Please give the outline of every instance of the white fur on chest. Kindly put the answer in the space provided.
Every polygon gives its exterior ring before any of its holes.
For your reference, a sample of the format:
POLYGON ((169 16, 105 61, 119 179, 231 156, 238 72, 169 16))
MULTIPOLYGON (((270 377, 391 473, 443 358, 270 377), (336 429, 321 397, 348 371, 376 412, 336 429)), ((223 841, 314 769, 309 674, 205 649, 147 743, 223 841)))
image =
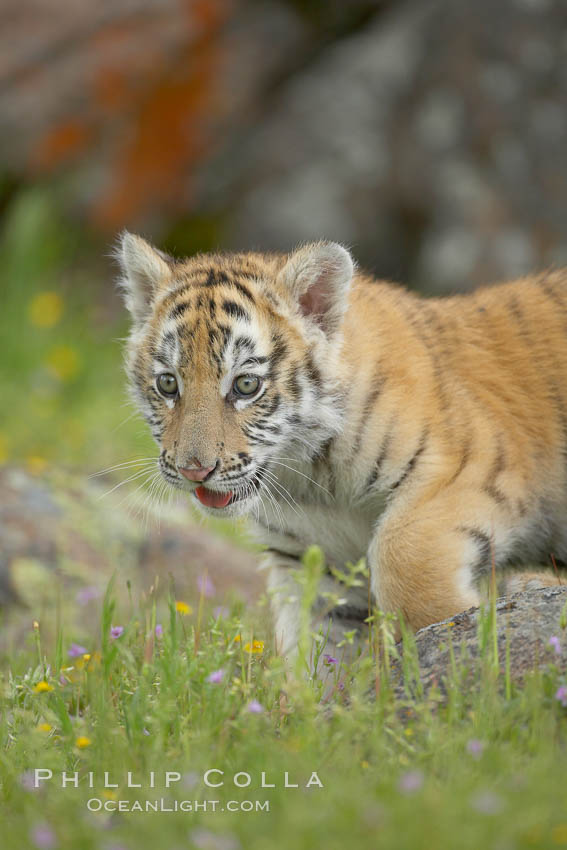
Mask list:
POLYGON ((290 474, 284 485, 288 494, 287 501, 283 498, 277 498, 277 506, 269 499, 263 499, 264 508, 259 511, 262 525, 267 518, 270 531, 266 542, 298 556, 310 545, 316 544, 323 550, 326 562, 340 567, 347 562, 354 563, 366 556, 373 530, 384 508, 384 500, 377 496, 363 504, 353 504, 346 493, 335 498, 306 481, 301 481, 298 487, 294 489, 294 476, 290 474))

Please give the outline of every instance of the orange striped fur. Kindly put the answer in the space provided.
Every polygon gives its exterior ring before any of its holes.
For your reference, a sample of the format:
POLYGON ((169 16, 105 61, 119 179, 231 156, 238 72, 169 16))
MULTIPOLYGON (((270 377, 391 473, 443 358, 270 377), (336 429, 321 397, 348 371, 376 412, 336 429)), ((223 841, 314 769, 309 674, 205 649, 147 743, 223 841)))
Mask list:
MULTIPOLYGON (((331 242, 308 245, 287 256, 252 254, 202 255, 174 262, 139 238, 125 233, 119 251, 126 299, 134 321, 126 358, 132 389, 160 448, 160 467, 167 481, 187 491, 206 513, 227 516, 248 515, 266 549, 278 645, 283 653, 293 652, 298 630, 298 590, 290 573, 308 544, 319 543, 330 566, 367 557, 374 603, 384 611, 400 612, 414 630, 478 603, 478 581, 495 566, 549 564, 551 555, 567 561, 567 528, 564 523, 567 493, 567 272, 552 271, 454 297, 430 300, 357 272, 347 250, 331 242), (164 396, 157 383, 163 373, 167 386, 177 386, 176 396, 164 396), (190 478, 200 471, 210 470, 204 480, 190 478), (257 385, 254 396, 239 394, 257 385)), ((329 633, 329 652, 348 629, 364 630, 363 621, 368 615, 368 591, 364 586, 346 590, 330 573, 325 574, 313 621, 329 633), (337 593, 345 602, 329 611, 327 593, 337 593)))

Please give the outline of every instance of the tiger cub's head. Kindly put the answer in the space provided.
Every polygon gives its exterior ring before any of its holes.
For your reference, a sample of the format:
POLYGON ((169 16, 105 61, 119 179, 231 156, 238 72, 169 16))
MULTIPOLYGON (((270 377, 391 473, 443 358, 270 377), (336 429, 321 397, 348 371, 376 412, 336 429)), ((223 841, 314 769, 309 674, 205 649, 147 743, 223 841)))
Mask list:
POLYGON ((183 261, 175 261, 135 235, 123 234, 117 252, 122 272, 121 286, 133 323, 128 343, 126 365, 133 395, 149 424, 160 451, 159 465, 164 478, 172 485, 190 491, 207 512, 234 516, 249 512, 286 463, 313 458, 340 428, 342 395, 340 375, 341 328, 354 266, 349 253, 338 244, 321 242, 303 247, 290 255, 232 254, 199 255, 183 261))

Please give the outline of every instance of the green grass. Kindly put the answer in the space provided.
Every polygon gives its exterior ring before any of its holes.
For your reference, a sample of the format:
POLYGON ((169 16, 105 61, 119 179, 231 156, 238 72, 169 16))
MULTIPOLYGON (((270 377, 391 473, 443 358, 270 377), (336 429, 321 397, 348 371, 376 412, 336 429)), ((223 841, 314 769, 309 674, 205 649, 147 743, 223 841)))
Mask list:
MULTIPOLYGON (((57 630, 50 646, 44 646, 42 629, 30 628, 28 638, 12 657, 2 679, 0 775, 3 813, 2 848, 34 848, 33 831, 48 826, 60 848, 116 848, 241 847, 247 850, 282 848, 456 848, 548 847, 567 845, 567 824, 564 758, 566 715, 554 695, 561 680, 554 666, 533 674, 522 689, 505 689, 505 675, 488 659, 465 690, 463 664, 450 665, 441 690, 425 696, 416 692, 411 637, 405 636, 407 697, 396 698, 388 683, 384 652, 372 653, 349 667, 334 667, 335 686, 327 696, 320 682, 300 673, 290 678, 270 649, 270 640, 254 611, 215 619, 205 599, 197 599, 192 614, 178 614, 173 599, 158 600, 151 591, 117 610, 112 585, 100 607, 100 630, 84 643, 91 659, 67 657, 74 635, 57 630), (187 799, 197 811, 156 811, 88 812, 87 803, 115 808, 121 799, 126 808, 162 799, 169 809, 187 799), (54 776, 37 790, 29 788, 32 768, 52 770, 54 776), (202 777, 209 768, 224 770, 223 787, 207 788, 202 777), (61 771, 79 772, 79 787, 61 788, 61 771), (251 775, 250 787, 236 788, 232 777, 239 772, 251 775), (263 652, 248 653, 245 646, 253 638, 265 641, 263 652), (169 789, 164 786, 165 770, 181 774, 169 789), (315 770, 324 787, 304 788, 315 770), (109 628, 117 623, 125 627, 122 636, 112 639, 109 628), (224 670, 222 683, 210 683, 207 678, 214 671, 224 670), (265 709, 258 715, 247 710, 252 699, 265 709), (127 788, 127 770, 143 788, 127 788), (104 789, 104 771, 118 788, 104 789), (285 771, 298 788, 284 788, 285 771), (276 788, 261 788, 262 774, 276 788), (48 682, 49 690, 37 692, 38 682, 48 682), (94 772, 94 789, 87 785, 89 771, 94 772), (163 626, 163 636, 155 638, 156 623, 163 626), (155 771, 155 789, 149 788, 151 772, 155 771)), ((489 611, 482 621, 478 639, 484 643, 494 627, 489 611)))
POLYGON ((2 347, 0 362, 0 395, 4 401, 0 408, 0 461, 24 462, 39 470, 46 462, 93 472, 125 459, 157 452, 145 427, 128 403, 122 361, 122 340, 127 332, 127 318, 112 283, 117 270, 108 258, 112 245, 104 240, 89 242, 79 228, 64 218, 54 193, 32 188, 18 196, 9 207, 0 239, 0 254, 2 265, 2 308, 0 312, 0 336, 2 347))
MULTIPOLYGON (((88 850, 175 850, 194 847, 215 850, 270 850, 274 848, 397 848, 443 850, 485 847, 499 849, 567 846, 565 759, 566 712, 554 695, 564 681, 552 664, 529 677, 522 689, 515 688, 507 669, 494 664, 495 611, 483 616, 478 636, 484 662, 468 681, 464 662, 451 657, 442 692, 425 694, 420 690, 411 639, 407 634, 403 665, 407 696, 395 697, 387 673, 395 660, 386 623, 372 631, 390 651, 369 654, 350 668, 336 668, 337 685, 329 699, 300 669, 292 679, 272 651, 265 609, 234 609, 227 618, 215 619, 207 600, 192 599, 193 613, 182 617, 173 604, 146 587, 123 588, 119 578, 104 602, 92 602, 89 617, 63 594, 60 608, 29 610, 29 621, 43 613, 39 629, 10 633, 12 648, 0 665, 0 776, 1 848, 25 850, 42 846, 88 850), (196 812, 88 812, 90 797, 114 807, 118 801, 198 801, 196 812), (37 790, 29 789, 29 770, 52 769, 55 778, 37 790), (201 778, 209 767, 225 771, 225 786, 207 789, 201 778), (269 803, 269 811, 228 811, 230 801, 269 803), (92 656, 88 662, 67 655, 71 642, 80 641, 92 656), (62 770, 80 772, 79 788, 59 786, 62 770), (252 776, 249 788, 235 788, 231 777, 240 770, 252 776), (266 642, 262 653, 250 654, 243 648, 253 637, 266 642), (180 773, 183 780, 163 789, 164 771, 180 773), (303 787, 314 770, 325 787, 303 787), (110 624, 125 627, 121 637, 110 638, 110 624), (256 699, 265 711, 254 715, 246 707, 256 699), (127 771, 144 788, 126 788, 127 771), (119 788, 103 789, 105 770, 119 788), (212 672, 224 670, 220 684, 207 681, 212 672), (203 811, 203 802, 218 800, 217 811, 203 811), (300 788, 284 788, 285 771, 300 788), (96 776, 91 790, 84 779, 91 770, 96 776), (163 637, 155 638, 155 623, 163 624, 163 637), (261 788, 262 772, 275 788, 261 788), (47 681, 50 690, 36 692, 38 682, 47 681), (95 613, 101 628, 88 632, 95 613), (153 770, 157 788, 147 787, 153 770)), ((62 200, 53 189, 34 188, 18 194, 8 208, 0 244, 2 260, 0 462, 26 464, 40 475, 45 464, 88 472, 156 451, 138 417, 127 421, 120 341, 128 329, 123 309, 111 288, 112 267, 99 258, 111 248, 102 240, 90 242, 81 229, 64 217, 62 200)), ((303 580, 304 604, 313 595, 317 569, 311 565, 303 580)), ((304 621, 303 648, 307 651, 311 639, 304 621)))

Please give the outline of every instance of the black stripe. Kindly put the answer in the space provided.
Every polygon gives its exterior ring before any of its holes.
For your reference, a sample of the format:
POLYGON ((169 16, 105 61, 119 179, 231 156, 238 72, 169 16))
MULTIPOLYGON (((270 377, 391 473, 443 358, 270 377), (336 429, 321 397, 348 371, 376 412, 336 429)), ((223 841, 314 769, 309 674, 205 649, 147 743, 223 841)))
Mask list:
POLYGON ((232 336, 232 330, 229 326, 218 324, 217 326, 222 338, 220 356, 223 357, 226 349, 230 340, 232 336))
POLYGON ((366 482, 366 489, 369 489, 374 486, 379 476, 383 464, 386 458, 392 442, 394 430, 394 422, 389 428, 385 436, 379 453, 374 464, 373 470, 366 482))
POLYGON ((277 367, 280 362, 286 355, 288 350, 285 342, 280 334, 272 334, 272 341, 273 347, 269 357, 270 366, 269 377, 272 378, 275 376, 277 367))
POLYGON ((378 375, 373 378, 370 386, 370 390, 363 407, 356 435, 353 441, 351 456, 352 459, 357 455, 360 449, 364 430, 375 403, 382 391, 387 378, 383 375, 378 375))
POLYGON ((240 283, 234 280, 230 283, 235 288, 250 301, 255 304, 255 299, 250 290, 240 283))
POLYGON ((390 491, 392 492, 400 486, 409 476, 415 468, 418 460, 426 448, 428 433, 428 429, 425 428, 420 439, 418 447, 409 461, 398 480, 390 487, 390 491))
POLYGON ((528 508, 526 504, 522 499, 518 498, 516 501, 517 512, 520 517, 525 517, 528 511, 528 508))
POLYGON ((216 269, 211 268, 208 273, 206 280, 194 284, 195 287, 207 288, 211 288, 219 286, 229 286, 234 288, 242 295, 252 303, 255 303, 255 298, 249 289, 241 283, 228 276, 226 272, 216 269))
MULTIPOLYGON (((536 356, 540 354, 538 365, 546 376, 551 402, 555 408, 561 429, 562 447, 563 454, 567 454, 567 418, 564 395, 556 377, 560 374, 558 362, 550 346, 545 346, 544 351, 548 361, 542 365, 541 350, 539 346, 533 346, 536 356)), ((565 302, 557 293, 548 279, 549 272, 536 281, 545 294, 559 309, 563 330, 567 335, 567 311, 565 302)), ((528 326, 524 325, 526 335, 529 335, 528 326)))
POLYGON ((538 278, 537 283, 549 299, 553 301, 558 306, 564 317, 567 317, 567 305, 565 298, 566 292, 562 290, 558 292, 552 280, 552 272, 546 272, 542 277, 538 278))
POLYGON ((463 445, 461 459, 455 472, 445 486, 449 486, 455 482, 467 466, 471 456, 473 439, 472 438, 472 434, 469 433, 467 440, 463 445))
POLYGON ((222 305, 223 310, 229 315, 234 317, 240 319, 250 322, 250 314, 240 305, 237 302, 229 300, 223 300, 222 305))
POLYGON ((235 340, 234 344, 234 348, 237 353, 243 349, 254 349, 254 341, 250 337, 244 336, 240 336, 235 340))
POLYGON ((289 553, 274 547, 267 547, 266 551, 274 554, 280 557, 284 557, 296 561, 300 561, 300 556, 295 554, 289 553))
POLYGON ((192 303, 190 299, 176 304, 169 314, 168 319, 174 320, 184 315, 191 307, 192 303))
POLYGON ((245 367, 249 365, 261 365, 268 362, 269 358, 264 356, 254 356, 245 361, 241 365, 241 367, 245 367))
POLYGON ((296 366, 291 372, 288 377, 286 386, 289 394, 294 401, 298 401, 301 396, 301 387, 299 381, 299 368, 296 366))
POLYGON ((330 460, 330 456, 331 448, 333 444, 333 438, 329 438, 320 446, 314 459, 318 464, 325 465, 329 464, 330 460))
POLYGON ((490 537, 486 533, 475 527, 459 526, 456 531, 461 532, 472 538, 477 545, 478 551, 478 557, 476 562, 470 566, 474 579, 478 579, 488 571, 492 563, 492 549, 490 537))
POLYGON ((501 473, 506 469, 506 458, 501 435, 498 439, 496 455, 482 488, 485 493, 498 504, 503 504, 508 501, 507 497, 496 487, 496 480, 501 473))
POLYGON ((410 325, 429 356, 438 391, 440 406, 443 411, 448 411, 450 406, 445 381, 445 372, 439 356, 437 342, 444 329, 440 322, 435 308, 424 299, 421 299, 417 310, 410 309, 406 303, 406 314, 410 325))
POLYGON ((266 416, 271 416, 277 411, 279 407, 281 402, 281 398, 280 394, 276 392, 272 399, 270 400, 268 405, 266 406, 265 411, 266 416))
POLYGON ((498 504, 503 505, 508 502, 508 498, 497 488, 493 486, 485 486, 482 491, 491 498, 495 502, 498 504))
POLYGON ((313 360, 312 356, 309 352, 306 357, 305 370, 308 376, 311 381, 318 389, 322 387, 323 382, 322 377, 320 371, 315 364, 313 360))
POLYGON ((264 419, 260 421, 255 423, 254 427, 255 427, 262 431, 262 433, 266 432, 277 435, 281 433, 282 430, 280 425, 267 424, 264 419))
POLYGON ((177 335, 172 332, 167 332, 162 338, 159 343, 159 347, 155 354, 155 359, 162 361, 165 364, 169 363, 172 355, 175 351, 177 343, 177 335))

